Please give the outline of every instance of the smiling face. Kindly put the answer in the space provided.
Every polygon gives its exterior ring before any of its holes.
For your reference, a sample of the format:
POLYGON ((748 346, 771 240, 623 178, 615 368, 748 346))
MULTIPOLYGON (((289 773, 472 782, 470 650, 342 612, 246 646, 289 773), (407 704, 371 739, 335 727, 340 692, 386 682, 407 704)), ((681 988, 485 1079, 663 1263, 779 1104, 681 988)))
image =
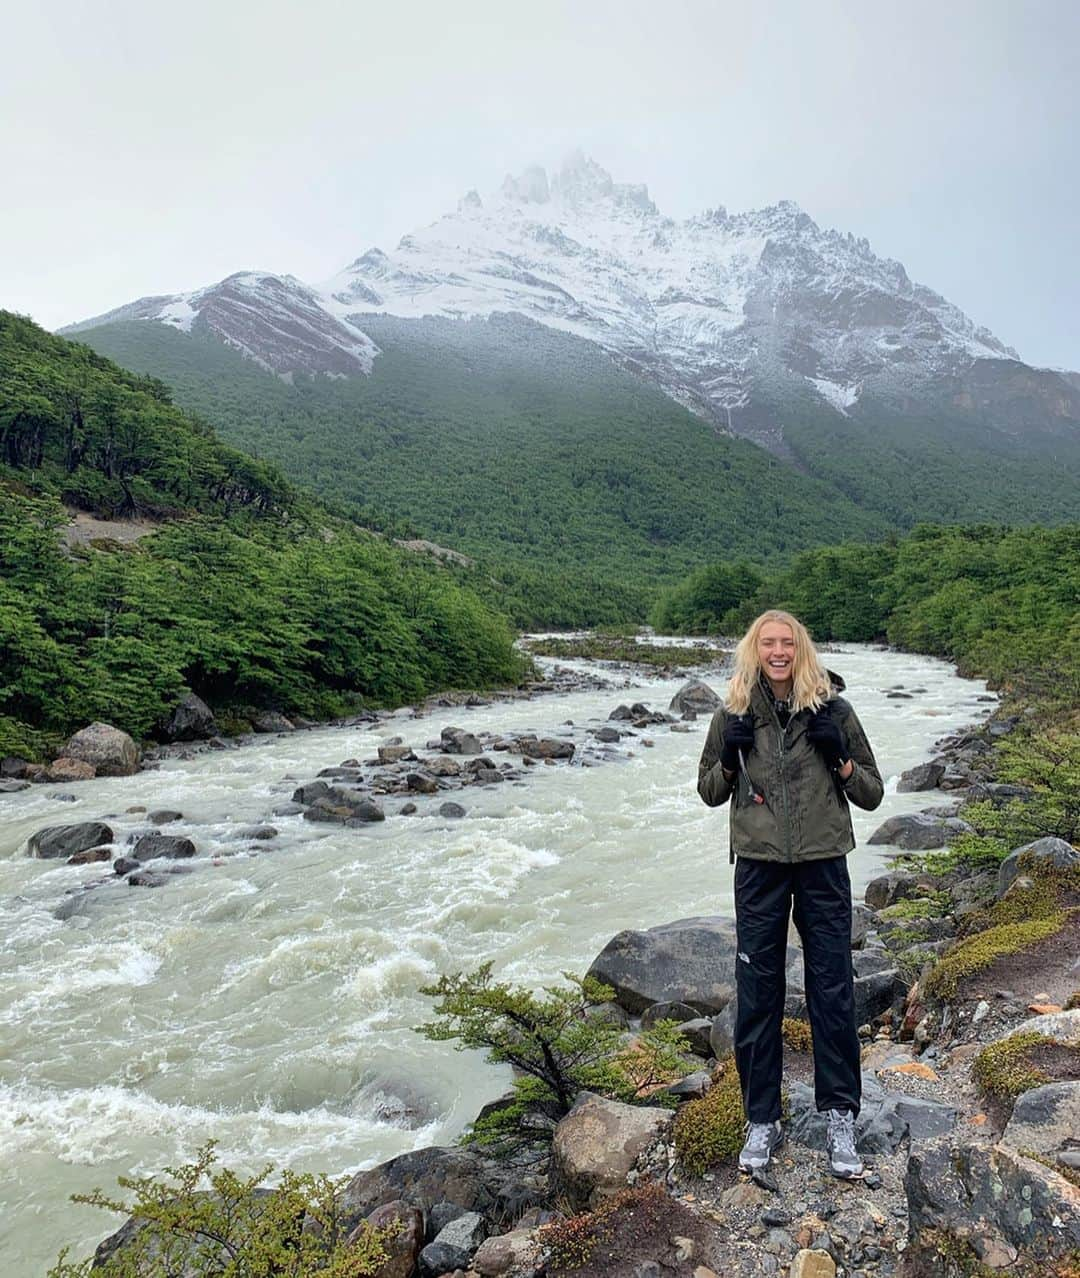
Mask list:
POLYGON ((769 621, 763 624, 757 636, 757 654, 760 667, 778 697, 785 698, 790 692, 792 687, 796 652, 796 640, 791 626, 783 622, 769 621))

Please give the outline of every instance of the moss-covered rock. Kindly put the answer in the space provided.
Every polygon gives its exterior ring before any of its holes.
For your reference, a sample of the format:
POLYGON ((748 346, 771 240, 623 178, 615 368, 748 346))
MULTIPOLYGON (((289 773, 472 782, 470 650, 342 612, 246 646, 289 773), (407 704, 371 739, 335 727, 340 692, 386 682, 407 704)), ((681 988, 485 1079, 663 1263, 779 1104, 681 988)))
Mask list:
POLYGON ((1054 1046, 1054 1040, 1040 1033, 1029 1031, 1015 1034, 985 1047, 978 1053, 973 1062, 973 1077, 982 1092, 999 1100, 1010 1101, 1023 1092, 1048 1082, 1048 1075, 1032 1063, 1031 1058, 1034 1049, 1044 1046, 1054 1046))
POLYGON ((1064 912, 1058 912, 1048 917, 996 926, 968 937, 943 956, 927 977, 925 989, 928 997, 947 999, 955 996, 962 980, 988 967, 1001 956, 1020 952, 1059 932, 1065 924, 1066 916, 1064 912))

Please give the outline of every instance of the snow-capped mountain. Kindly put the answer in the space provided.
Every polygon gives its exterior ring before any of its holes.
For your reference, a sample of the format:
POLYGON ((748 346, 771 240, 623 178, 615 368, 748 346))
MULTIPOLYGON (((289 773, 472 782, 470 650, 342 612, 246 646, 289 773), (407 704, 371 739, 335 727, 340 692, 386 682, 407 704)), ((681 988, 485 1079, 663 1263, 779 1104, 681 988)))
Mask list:
POLYGON ((660 213, 643 185, 618 184, 597 163, 575 152, 554 176, 532 167, 487 197, 469 191, 453 212, 403 238, 391 252, 372 247, 327 282, 313 288, 287 276, 245 272, 188 295, 146 298, 66 331, 127 319, 150 319, 184 329, 204 327, 276 373, 368 374, 379 351, 363 330, 369 316, 475 318, 511 312, 588 340, 724 430, 745 434, 784 455, 784 406, 809 402, 855 417, 872 401, 907 410, 922 404, 976 415, 999 430, 1072 429, 1080 422, 1080 392, 1057 373, 1029 369, 1012 350, 933 290, 911 281, 901 263, 876 256, 865 239, 820 227, 793 202, 732 216, 720 207, 680 222, 660 213))
POLYGON ((403 239, 391 254, 373 248, 321 287, 334 311, 361 324, 364 312, 381 311, 408 318, 432 314, 465 317, 512 311, 589 339, 659 383, 673 397, 733 428, 761 381, 793 375, 841 412, 847 412, 870 380, 913 387, 929 379, 960 373, 979 358, 1018 360, 1016 353, 932 290, 911 282, 901 264, 874 256, 866 240, 820 228, 792 202, 733 216, 720 207, 680 223, 658 212, 645 187, 616 184, 602 168, 578 152, 550 179, 540 167, 506 179, 499 191, 486 199, 471 191, 454 212, 403 239))
POLYGON ((147 297, 62 330, 66 335, 116 322, 151 319, 189 333, 197 324, 270 371, 286 377, 298 372, 344 375, 370 373, 377 347, 364 333, 331 311, 318 293, 294 278, 266 272, 238 272, 213 285, 189 293, 147 297))

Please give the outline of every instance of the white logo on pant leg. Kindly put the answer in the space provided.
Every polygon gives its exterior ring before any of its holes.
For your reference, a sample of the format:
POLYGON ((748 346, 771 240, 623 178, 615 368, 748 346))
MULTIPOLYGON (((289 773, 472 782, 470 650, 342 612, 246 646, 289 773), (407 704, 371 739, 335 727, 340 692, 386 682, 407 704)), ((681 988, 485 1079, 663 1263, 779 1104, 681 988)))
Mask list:
POLYGON ((748 954, 743 951, 739 951, 738 956, 739 960, 749 964, 750 962, 750 958, 748 954))

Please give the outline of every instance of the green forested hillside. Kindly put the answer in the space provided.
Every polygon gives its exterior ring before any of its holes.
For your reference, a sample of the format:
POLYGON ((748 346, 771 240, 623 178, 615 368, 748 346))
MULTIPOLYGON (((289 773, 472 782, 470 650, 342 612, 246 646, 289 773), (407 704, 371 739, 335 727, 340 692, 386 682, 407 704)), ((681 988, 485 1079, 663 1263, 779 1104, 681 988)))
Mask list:
POLYGON ((858 507, 829 484, 799 474, 750 443, 718 437, 712 428, 645 383, 619 370, 594 346, 519 318, 497 316, 490 321, 405 320, 366 316, 364 326, 382 350, 370 377, 297 379, 291 386, 196 330, 190 337, 158 324, 131 322, 81 332, 78 337, 126 365, 164 378, 184 404, 206 416, 233 443, 281 465, 289 475, 368 512, 496 564, 557 573, 571 586, 580 574, 642 587, 688 569, 719 550, 770 557, 841 537, 881 536, 890 521, 858 507))
POLYGON ((78 337, 132 368, 163 378, 183 403, 210 418, 231 442, 280 464, 289 475, 348 502, 385 527, 404 527, 481 557, 504 577, 523 575, 531 584, 514 595, 516 615, 549 622, 617 619, 641 610, 650 589, 721 554, 772 564, 806 547, 849 539, 875 539, 922 521, 1036 523, 1080 517, 1080 439, 1067 430, 1056 436, 1005 435, 946 405, 934 420, 881 405, 860 406, 845 418, 807 396, 784 391, 758 409, 780 424, 799 470, 747 443, 724 437, 643 381, 619 370, 591 344, 511 315, 463 322, 366 316, 362 325, 382 349, 370 377, 280 380, 196 328, 190 337, 157 323, 127 322, 81 332, 78 337), (591 613, 588 598, 617 585, 623 592, 591 613))
POLYGON ((106 719, 140 737, 151 734, 186 689, 194 690, 216 710, 235 717, 263 707, 314 716, 342 713, 360 702, 402 702, 441 688, 488 686, 517 679, 521 668, 505 618, 462 585, 456 571, 399 549, 298 494, 275 470, 220 444, 211 431, 170 404, 164 388, 133 377, 83 348, 47 334, 28 321, 0 312, 0 753, 34 754, 90 719, 106 719), (132 543, 109 542, 66 548, 59 533, 74 507, 112 516, 147 515, 157 530, 132 543))

